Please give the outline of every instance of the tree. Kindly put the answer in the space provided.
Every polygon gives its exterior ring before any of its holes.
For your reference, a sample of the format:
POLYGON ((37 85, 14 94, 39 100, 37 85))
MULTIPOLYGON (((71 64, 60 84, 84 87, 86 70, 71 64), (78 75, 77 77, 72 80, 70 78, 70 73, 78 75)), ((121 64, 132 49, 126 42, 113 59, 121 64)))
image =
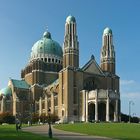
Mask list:
MULTIPOLYGON (((129 122, 129 115, 128 115, 121 113, 121 121, 124 122, 129 122)), ((140 119, 140 118, 136 117, 130 117, 131 122, 134 123, 139 123, 140 119)))
POLYGON ((140 119, 140 118, 136 117, 132 117, 132 118, 131 122, 135 123, 139 123, 140 119))
POLYGON ((124 122, 128 122, 129 120, 129 116, 125 114, 121 113, 121 121, 124 122))

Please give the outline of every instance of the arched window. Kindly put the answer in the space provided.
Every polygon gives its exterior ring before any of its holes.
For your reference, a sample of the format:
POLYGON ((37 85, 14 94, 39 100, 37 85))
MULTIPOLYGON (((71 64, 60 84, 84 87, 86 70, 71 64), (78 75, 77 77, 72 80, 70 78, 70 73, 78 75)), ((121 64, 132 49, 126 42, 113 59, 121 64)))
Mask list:
POLYGON ((54 105, 57 106, 58 106, 58 99, 56 95, 54 98, 54 105))
POLYGON ((64 116, 64 110, 62 110, 62 116, 64 116))
POLYGON ((45 102, 43 102, 42 105, 42 109, 45 109, 45 102))
POLYGON ((48 102, 48 106, 50 109, 51 105, 51 99, 49 97, 48 102))
POLYGON ((73 116, 74 114, 76 117, 77 113, 77 111, 76 108, 73 112, 73 116))

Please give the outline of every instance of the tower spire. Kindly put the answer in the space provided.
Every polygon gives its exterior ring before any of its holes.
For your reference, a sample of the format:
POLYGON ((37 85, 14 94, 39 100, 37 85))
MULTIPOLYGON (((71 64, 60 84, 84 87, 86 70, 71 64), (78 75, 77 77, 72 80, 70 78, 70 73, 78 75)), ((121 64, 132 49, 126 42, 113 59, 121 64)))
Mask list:
POLYGON ((64 42, 63 47, 64 51, 63 56, 63 66, 64 68, 68 66, 77 67, 78 69, 79 65, 79 45, 76 29, 76 21, 75 17, 74 17, 70 15, 70 16, 67 17, 65 25, 65 31, 64 42))
POLYGON ((113 42, 113 36, 112 31, 111 29, 107 27, 107 28, 104 29, 103 36, 102 44, 101 55, 101 69, 106 72, 108 72, 114 74, 115 74, 115 54, 113 42))

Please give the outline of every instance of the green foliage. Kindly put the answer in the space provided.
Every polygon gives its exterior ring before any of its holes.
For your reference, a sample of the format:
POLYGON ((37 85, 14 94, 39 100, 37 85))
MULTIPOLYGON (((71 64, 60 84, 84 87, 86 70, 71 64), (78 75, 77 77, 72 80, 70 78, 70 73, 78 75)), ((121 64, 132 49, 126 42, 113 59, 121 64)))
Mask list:
POLYGON ((45 123, 46 123, 47 119, 47 117, 45 113, 42 113, 40 117, 39 116, 40 122, 45 123))
POLYGON ((121 121, 124 122, 128 122, 129 120, 129 116, 125 114, 122 113, 121 116, 121 121))
POLYGON ((15 122, 15 117, 11 114, 13 113, 6 112, 5 113, 1 113, 0 116, 0 123, 2 124, 3 123, 14 124, 15 122))
POLYGON ((39 114, 35 113, 33 114, 32 115, 32 121, 31 119, 32 123, 37 123, 39 120, 39 114))
POLYGON ((137 117, 132 117, 131 122, 135 123, 139 123, 140 121, 140 119, 137 117))
POLYGON ((84 133, 90 135, 104 136, 118 139, 123 140, 140 140, 140 124, 128 123, 79 123, 75 124, 63 124, 55 126, 55 128, 60 129, 67 131, 71 131, 73 132, 84 133))
POLYGON ((42 136, 35 134, 30 133, 28 132, 24 132, 22 131, 16 132, 16 128, 15 125, 0 125, 0 140, 29 140, 27 139, 32 140, 57 140, 55 139, 49 139, 48 137, 42 136))
POLYGON ((45 115, 47 114, 43 114, 39 117, 41 122, 46 123, 50 123, 48 122, 54 123, 59 120, 58 116, 54 115, 55 114, 51 114, 47 116, 45 115))
POLYGON ((55 114, 51 114, 48 116, 47 117, 45 113, 42 113, 40 117, 39 114, 33 114, 32 117, 32 123, 37 123, 39 121, 43 123, 48 123, 49 122, 54 123, 59 120, 58 116, 54 115, 55 114))
MULTIPOLYGON (((121 117, 121 121, 124 122, 129 122, 129 115, 123 114, 122 112, 121 117)), ((139 123, 140 119, 137 117, 130 117, 130 121, 134 123, 139 123)))

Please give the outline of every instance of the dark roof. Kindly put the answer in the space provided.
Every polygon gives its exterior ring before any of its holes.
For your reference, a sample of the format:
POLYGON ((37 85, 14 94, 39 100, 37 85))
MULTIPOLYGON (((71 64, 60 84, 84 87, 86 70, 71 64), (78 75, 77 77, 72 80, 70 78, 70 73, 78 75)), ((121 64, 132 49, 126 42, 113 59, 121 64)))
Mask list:
POLYGON ((30 85, 28 84, 27 83, 25 80, 19 80, 11 79, 12 82, 14 87, 19 88, 25 89, 29 89, 30 85))

